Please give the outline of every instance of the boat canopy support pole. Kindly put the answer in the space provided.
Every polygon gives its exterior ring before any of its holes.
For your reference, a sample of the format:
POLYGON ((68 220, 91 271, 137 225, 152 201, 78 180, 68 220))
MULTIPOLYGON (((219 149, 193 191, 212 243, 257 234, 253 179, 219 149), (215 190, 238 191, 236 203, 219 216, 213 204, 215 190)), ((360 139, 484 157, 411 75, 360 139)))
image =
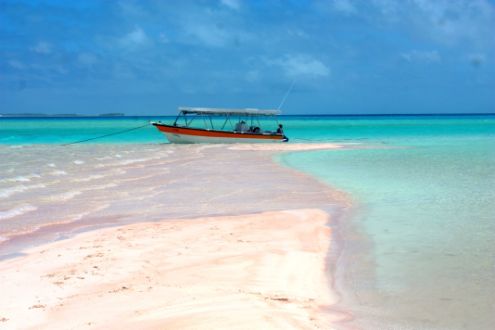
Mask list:
POLYGON ((202 115, 203 121, 204 121, 204 125, 205 129, 208 129, 208 127, 206 119, 204 115, 202 115))
POLYGON ((177 122, 179 119, 181 115, 182 113, 183 115, 183 111, 179 112, 179 113, 176 117, 173 125, 176 126, 177 126, 177 122))
POLYGON ((188 123, 186 119, 186 127, 189 127, 195 118, 193 115, 190 120, 189 119, 188 123))
POLYGON ((230 114, 227 114, 226 118, 221 128, 221 130, 224 130, 225 127, 230 118, 230 114))
POLYGON ((187 119, 187 115, 185 113, 184 115, 185 127, 188 127, 189 124, 187 119))
POLYGON ((210 116, 208 116, 210 123, 212 131, 213 129, 214 131, 214 125, 213 124, 212 117, 210 116))

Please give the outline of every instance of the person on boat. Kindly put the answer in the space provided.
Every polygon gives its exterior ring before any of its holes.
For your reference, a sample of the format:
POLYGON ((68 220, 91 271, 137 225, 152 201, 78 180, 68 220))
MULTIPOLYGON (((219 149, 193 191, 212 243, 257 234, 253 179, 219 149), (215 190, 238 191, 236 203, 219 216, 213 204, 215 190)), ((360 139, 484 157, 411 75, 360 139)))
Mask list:
POLYGON ((261 130, 260 129, 259 127, 255 126, 251 126, 248 131, 250 133, 252 133, 259 134, 261 130))
POLYGON ((236 132, 244 132, 248 129, 247 128, 245 121, 241 121, 237 123, 234 130, 236 132))
POLYGON ((284 134, 283 129, 283 125, 281 124, 279 124, 277 129, 276 133, 282 135, 284 134))

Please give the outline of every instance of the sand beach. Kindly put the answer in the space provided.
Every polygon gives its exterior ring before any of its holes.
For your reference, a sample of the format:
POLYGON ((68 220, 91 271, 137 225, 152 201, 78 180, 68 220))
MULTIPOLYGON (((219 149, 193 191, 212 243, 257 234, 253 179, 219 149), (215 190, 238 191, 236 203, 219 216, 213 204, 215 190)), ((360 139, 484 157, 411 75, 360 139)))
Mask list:
MULTIPOLYGON (((340 298, 333 287, 332 266, 337 248, 332 239, 332 224, 346 200, 344 195, 303 174, 277 164, 271 159, 285 147, 213 146, 192 146, 104 147, 78 146, 62 156, 55 151, 45 160, 47 171, 37 175, 51 197, 36 190, 20 192, 17 199, 29 200, 36 210, 20 215, 24 228, 11 227, 11 232, 2 231, 4 259, 0 263, 0 328, 26 328, 49 329, 76 328, 259 329, 329 329, 349 316, 333 308, 340 298), (63 208, 68 220, 55 213, 40 224, 40 213, 63 208), (65 181, 54 179, 52 163, 71 178, 65 181)), ((328 144, 314 145, 308 149, 332 149, 340 146, 328 144)), ((287 145, 287 151, 304 150, 305 144, 287 145)), ((25 147, 18 154, 35 152, 37 147, 25 147)))
POLYGON ((316 209, 272 212, 241 216, 202 218, 187 220, 170 220, 154 223, 142 223, 88 232, 69 239, 26 250, 27 256, 2 262, 0 266, 0 278, 2 285, 2 326, 21 328, 130 328, 205 329, 310 329, 331 327, 331 315, 324 311, 338 300, 331 288, 331 280, 326 256, 331 244, 331 234, 326 213, 316 209))

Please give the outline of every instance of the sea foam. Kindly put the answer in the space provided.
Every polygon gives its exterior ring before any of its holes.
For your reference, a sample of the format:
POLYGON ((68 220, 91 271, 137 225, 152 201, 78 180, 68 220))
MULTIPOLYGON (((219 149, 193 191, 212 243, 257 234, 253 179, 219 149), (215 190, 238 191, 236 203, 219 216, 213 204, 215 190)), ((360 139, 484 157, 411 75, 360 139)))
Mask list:
POLYGON ((38 184, 29 186, 21 184, 16 186, 0 190, 0 198, 5 198, 9 197, 14 194, 23 192, 32 189, 42 188, 46 187, 46 186, 42 184, 38 184))
POLYGON ((28 174, 30 175, 23 176, 19 176, 12 178, 1 179, 0 182, 29 182, 34 178, 38 178, 42 177, 38 174, 28 174))
POLYGON ((76 196, 81 194, 83 192, 79 191, 75 190, 76 191, 70 191, 54 195, 47 196, 46 199, 51 201, 54 202, 64 202, 70 200, 76 196))
POLYGON ((67 175, 67 172, 62 170, 57 170, 50 172, 51 175, 56 176, 60 176, 67 175))
POLYGON ((0 220, 4 220, 12 218, 23 214, 37 210, 37 208, 36 207, 29 204, 24 204, 26 205, 19 206, 15 208, 5 211, 0 211, 0 220))
POLYGON ((73 182, 87 182, 103 178, 106 177, 103 175, 96 174, 94 175, 90 175, 86 177, 82 178, 74 179, 73 182))

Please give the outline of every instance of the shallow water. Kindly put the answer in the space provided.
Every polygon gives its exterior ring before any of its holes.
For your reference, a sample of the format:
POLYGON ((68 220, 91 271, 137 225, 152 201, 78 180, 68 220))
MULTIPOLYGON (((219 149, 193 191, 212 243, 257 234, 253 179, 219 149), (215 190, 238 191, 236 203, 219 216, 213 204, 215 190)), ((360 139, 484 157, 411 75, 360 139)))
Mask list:
POLYGON ((325 194, 327 187, 309 177, 289 169, 284 169, 271 161, 272 152, 232 151, 225 145, 120 144, 103 144, 63 146, 38 144, 17 146, 0 146, 0 257, 14 253, 24 246, 65 236, 79 230, 126 223, 217 215, 229 215, 298 208, 313 208, 333 209, 333 197, 325 194))
POLYGON ((485 121, 452 118, 438 123, 407 123, 404 136, 398 133, 397 126, 389 136, 381 132, 379 141, 372 139, 369 143, 380 143, 378 148, 295 153, 284 156, 282 160, 288 165, 312 174, 334 186, 351 194, 356 203, 350 226, 343 227, 345 246, 342 261, 344 272, 340 274, 345 306, 354 312, 355 320, 350 323, 368 329, 493 329, 495 322, 495 124, 492 118, 485 121), (364 235, 367 242, 355 242, 356 235, 364 235), (408 134, 417 131, 415 135, 408 134))

